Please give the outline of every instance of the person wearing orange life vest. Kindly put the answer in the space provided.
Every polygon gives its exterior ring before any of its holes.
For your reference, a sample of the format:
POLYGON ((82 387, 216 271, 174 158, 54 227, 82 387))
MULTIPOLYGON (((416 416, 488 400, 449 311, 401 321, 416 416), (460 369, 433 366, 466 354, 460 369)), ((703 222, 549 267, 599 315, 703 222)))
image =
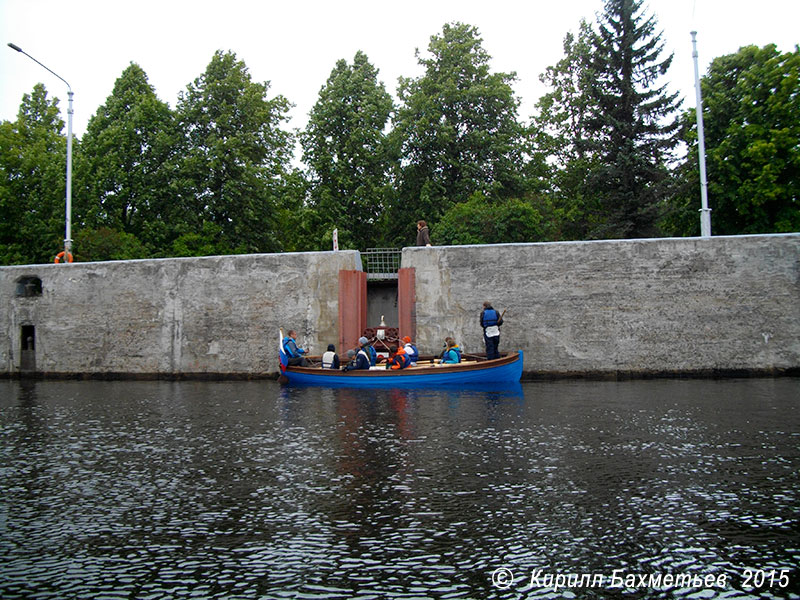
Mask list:
POLYGON ((409 336, 405 336, 402 341, 403 341, 403 348, 405 352, 409 359, 409 366, 416 366, 419 356, 418 350, 415 345, 411 342, 411 338, 409 336))
POLYGON ((404 369, 410 365, 410 361, 408 356, 402 347, 390 346, 390 352, 391 354, 386 367, 395 370, 404 369))

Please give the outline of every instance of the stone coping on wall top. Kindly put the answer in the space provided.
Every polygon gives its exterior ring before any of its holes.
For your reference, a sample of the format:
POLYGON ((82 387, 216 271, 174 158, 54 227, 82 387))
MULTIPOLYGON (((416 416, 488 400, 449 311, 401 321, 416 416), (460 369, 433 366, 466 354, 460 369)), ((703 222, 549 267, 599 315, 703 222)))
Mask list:
POLYGON ((341 250, 337 251, 319 251, 272 253, 262 253, 219 255, 196 257, 173 257, 99 261, 76 262, 70 263, 39 263, 19 265, 0 265, 0 270, 7 269, 29 269, 33 267, 40 268, 44 267, 57 268, 98 265, 116 265, 154 263, 163 263, 172 261, 179 262, 217 261, 222 259, 226 260, 233 259, 249 259, 261 257, 300 256, 322 255, 326 256, 336 254, 348 255, 355 254, 357 270, 361 270, 360 252, 356 250, 341 250))
MULTIPOLYGON (((691 237, 641 238, 590 240, 545 242, 524 242, 493 244, 446 245, 440 246, 435 245, 430 247, 408 246, 402 248, 402 252, 422 252, 446 249, 475 249, 497 247, 542 247, 574 245, 648 243, 669 242, 691 242, 712 243, 725 240, 748 239, 772 239, 795 238, 800 242, 800 232, 785 233, 736 235, 729 236, 691 237)), ((356 254, 356 270, 363 270, 360 251, 356 250, 291 252, 283 253, 262 253, 206 256, 200 257, 172 257, 106 261, 63 263, 59 264, 48 263, 0 266, 0 270, 43 268, 59 268, 96 265, 115 265, 151 263, 198 261, 208 261, 224 259, 240 259, 259 257, 267 257, 315 255, 328 256, 335 254, 356 254)))
POLYGON ((728 235, 722 235, 707 237, 696 236, 692 237, 629 238, 621 239, 611 239, 541 242, 522 242, 491 244, 441 245, 423 246, 409 246, 403 247, 403 251, 421 252, 439 249, 472 249, 492 247, 521 247, 544 246, 575 245, 618 244, 670 242, 703 242, 712 243, 718 241, 744 239, 764 239, 797 238, 800 242, 800 232, 791 232, 789 233, 754 234, 728 235))

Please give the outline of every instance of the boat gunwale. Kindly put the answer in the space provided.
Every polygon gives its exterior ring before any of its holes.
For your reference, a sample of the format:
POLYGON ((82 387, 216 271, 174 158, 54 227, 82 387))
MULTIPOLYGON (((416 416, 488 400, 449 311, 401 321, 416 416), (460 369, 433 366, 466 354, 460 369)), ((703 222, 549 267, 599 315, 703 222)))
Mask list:
POLYGON ((388 369, 356 369, 348 371, 318 367, 286 366, 286 372, 321 377, 357 377, 361 378, 368 377, 378 378, 393 377, 424 377, 433 374, 440 374, 457 373, 480 370, 489 370, 493 368, 512 364, 520 359, 519 351, 513 351, 498 359, 459 363, 445 366, 437 366, 433 364, 429 367, 421 367, 392 370, 388 369))

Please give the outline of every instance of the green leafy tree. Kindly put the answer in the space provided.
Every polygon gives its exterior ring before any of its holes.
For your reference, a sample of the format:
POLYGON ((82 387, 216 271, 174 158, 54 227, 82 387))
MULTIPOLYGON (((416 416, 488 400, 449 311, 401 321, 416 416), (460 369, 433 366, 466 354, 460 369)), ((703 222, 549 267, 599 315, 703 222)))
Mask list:
POLYGON ((657 235, 660 210, 669 194, 670 171, 668 167, 678 140, 676 134, 679 124, 675 115, 678 108, 677 94, 667 93, 666 84, 658 85, 671 64, 672 54, 662 60, 663 44, 660 33, 656 33, 656 18, 642 14, 642 0, 606 0, 604 11, 598 19, 598 32, 593 38, 591 98, 586 106, 589 116, 586 125, 588 148, 599 161, 593 164, 588 184, 598 195, 603 218, 590 237, 639 237, 657 235))
POLYGON ((49 100, 45 87, 38 83, 30 94, 25 94, 15 122, 3 121, 0 125, 0 264, 26 264, 50 262, 63 247, 65 220, 65 190, 66 140, 62 133, 64 123, 59 116, 58 99, 49 100))
POLYGON ((496 201, 490 201, 481 193, 475 193, 468 201, 453 205, 442 217, 437 224, 434 232, 437 244, 452 245, 528 242, 541 240, 544 233, 541 214, 532 202, 519 199, 507 199, 496 201))
MULTIPOLYGON (((85 227, 108 228, 133 236, 150 249, 152 255, 163 255, 175 234, 171 229, 182 220, 171 185, 174 174, 174 156, 177 146, 177 130, 174 116, 167 105, 158 99, 143 70, 133 62, 116 82, 112 94, 90 120, 83 140, 79 171, 83 187, 76 204, 83 217, 85 227)), ((99 252, 106 245, 94 244, 93 251, 95 261, 104 258, 99 252)))
POLYGON ((278 194, 282 200, 276 212, 276 218, 279 242, 281 249, 285 252, 310 251, 324 249, 331 249, 332 230, 320 231, 316 212, 312 209, 308 200, 309 196, 309 183, 304 173, 299 169, 293 168, 282 180, 278 194), (320 247, 320 237, 324 241, 320 247))
POLYGON ((280 249, 276 215, 279 206, 282 181, 286 174, 293 149, 293 136, 279 127, 286 120, 290 104, 283 96, 267 99, 269 84, 253 82, 245 65, 233 53, 217 51, 203 75, 196 79, 179 98, 177 110, 183 137, 181 152, 179 187, 184 208, 194 221, 189 223, 190 232, 204 232, 204 223, 212 223, 220 233, 217 251, 235 253, 272 251, 280 249))
POLYGON ((594 76, 593 66, 594 32, 585 20, 581 20, 578 34, 568 33, 563 41, 564 57, 554 66, 548 67, 539 79, 552 90, 543 95, 536 104, 537 111, 533 119, 532 134, 536 148, 549 170, 545 179, 550 183, 540 207, 549 222, 548 235, 553 239, 587 239, 603 222, 603 213, 598 197, 590 183, 590 174, 601 165, 600 153, 592 146, 589 125, 594 100, 591 93, 594 76))
POLYGON ((75 259, 79 261, 94 261, 123 260, 147 258, 149 254, 138 238, 131 234, 107 227, 100 227, 96 229, 84 228, 79 229, 75 236, 75 259))
POLYGON ((592 60, 594 33, 586 20, 581 20, 577 36, 571 32, 566 35, 563 42, 564 56, 555 66, 549 66, 539 79, 552 90, 541 97, 537 103, 538 114, 535 119, 536 144, 545 149, 558 168, 565 168, 574 158, 582 159, 590 155, 590 135, 588 131, 588 121, 590 116, 591 92, 593 78, 593 67, 592 60))
MULTIPOLYGON (((395 159, 387 141, 386 128, 393 109, 393 101, 378 78, 378 71, 363 52, 358 51, 351 66, 344 59, 337 62, 310 113, 307 127, 301 136, 304 162, 310 167, 310 206, 316 219, 316 230, 325 233, 337 227, 341 246, 355 248, 375 247, 380 237, 378 226, 389 190, 389 173, 395 159)), ((320 247, 331 247, 320 237, 317 241, 320 247)))
POLYGON ((394 135, 402 155, 399 178, 399 196, 393 205, 388 225, 390 236, 396 240, 408 240, 414 231, 414 222, 421 217, 434 224, 454 203, 465 202, 477 191, 492 199, 520 196, 525 189, 524 168, 526 160, 525 128, 518 122, 518 101, 511 86, 515 73, 491 73, 489 66, 490 58, 475 27, 459 23, 445 24, 441 35, 432 35, 428 50, 431 57, 422 57, 417 50, 418 63, 426 70, 420 78, 401 78, 398 91, 401 105, 397 113, 394 135))
MULTIPOLYGON (((800 48, 781 54, 773 44, 760 48, 753 46, 742 47, 737 53, 715 58, 701 82, 708 179, 709 205, 712 209, 712 232, 716 234, 739 234, 800 231, 800 48)), ((691 149, 682 170, 684 186, 675 203, 675 209, 668 222, 670 232, 681 235, 699 235, 698 209, 700 204, 697 145, 696 112, 692 109, 684 114, 684 136, 691 149)))
POLYGON ((201 231, 194 231, 183 233, 173 242, 171 255, 179 257, 191 257, 232 254, 234 251, 229 244, 228 240, 224 237, 223 232, 221 227, 209 221, 204 221, 201 231))

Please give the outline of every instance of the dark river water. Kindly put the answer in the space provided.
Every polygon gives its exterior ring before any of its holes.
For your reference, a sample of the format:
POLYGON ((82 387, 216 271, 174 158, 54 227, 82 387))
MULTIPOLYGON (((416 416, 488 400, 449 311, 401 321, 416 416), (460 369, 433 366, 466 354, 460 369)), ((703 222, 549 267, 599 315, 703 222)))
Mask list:
POLYGON ((354 599, 613 598, 800 598, 800 378, 728 380, 527 383, 509 391, 361 390, 282 387, 275 382, 166 382, 0 381, 0 598, 251 598, 354 599))

